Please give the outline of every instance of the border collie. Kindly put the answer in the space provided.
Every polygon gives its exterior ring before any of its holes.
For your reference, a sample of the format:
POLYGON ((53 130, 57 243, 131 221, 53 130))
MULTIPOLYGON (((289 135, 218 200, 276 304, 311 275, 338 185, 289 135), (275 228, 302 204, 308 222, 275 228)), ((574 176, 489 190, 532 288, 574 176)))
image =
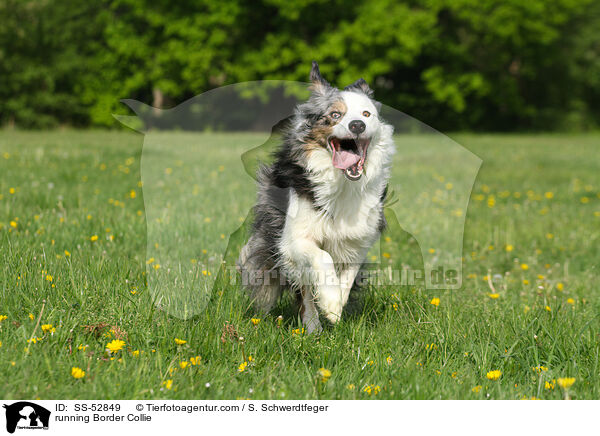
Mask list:
POLYGON ((271 166, 260 166, 258 173, 258 194, 251 237, 242 249, 237 263, 257 309, 268 313, 286 287, 298 296, 301 319, 308 333, 321 330, 319 312, 333 324, 338 322, 368 251, 386 225, 383 210, 394 147, 392 135, 394 129, 379 117, 380 104, 373 99, 373 92, 364 80, 360 79, 341 90, 331 86, 321 75, 317 63, 313 62, 311 73, 311 94, 309 100, 298 105, 284 130, 283 141, 271 166))

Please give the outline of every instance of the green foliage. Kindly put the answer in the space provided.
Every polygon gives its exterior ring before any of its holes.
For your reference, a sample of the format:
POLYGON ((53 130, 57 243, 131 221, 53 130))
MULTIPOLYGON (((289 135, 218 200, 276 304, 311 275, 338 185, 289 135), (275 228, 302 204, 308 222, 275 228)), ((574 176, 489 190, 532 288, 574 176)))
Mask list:
POLYGON ((339 87, 362 77, 372 83, 380 100, 437 128, 447 130, 470 129, 514 130, 549 129, 589 129, 600 123, 600 4, 591 0, 518 1, 430 0, 392 1, 304 0, 300 1, 264 0, 257 2, 230 1, 104 0, 89 2, 82 0, 0 0, 0 123, 42 128, 58 124, 114 126, 113 113, 127 113, 118 100, 131 97, 162 107, 170 107, 211 88, 242 81, 272 79, 306 81, 311 60, 318 60, 324 75, 339 87))

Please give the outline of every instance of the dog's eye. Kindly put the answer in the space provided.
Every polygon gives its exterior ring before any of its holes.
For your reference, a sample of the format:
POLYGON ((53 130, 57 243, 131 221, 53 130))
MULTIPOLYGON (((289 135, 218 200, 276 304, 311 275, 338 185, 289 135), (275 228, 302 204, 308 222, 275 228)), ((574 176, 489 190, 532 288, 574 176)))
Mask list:
POLYGON ((331 118, 336 119, 340 118, 341 117, 341 113, 336 111, 334 111, 330 113, 331 118))
POLYGON ((362 111, 364 112, 362 113, 364 117, 369 117, 371 115, 370 112, 366 111, 362 111))

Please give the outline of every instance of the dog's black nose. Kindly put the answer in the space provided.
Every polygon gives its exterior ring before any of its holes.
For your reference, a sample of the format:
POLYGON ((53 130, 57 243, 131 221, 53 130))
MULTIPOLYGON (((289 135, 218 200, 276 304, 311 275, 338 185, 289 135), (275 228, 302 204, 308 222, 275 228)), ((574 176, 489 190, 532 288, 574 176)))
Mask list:
POLYGON ((360 120, 354 120, 349 123, 349 130, 353 133, 358 135, 359 134, 365 131, 366 126, 364 122, 360 120))

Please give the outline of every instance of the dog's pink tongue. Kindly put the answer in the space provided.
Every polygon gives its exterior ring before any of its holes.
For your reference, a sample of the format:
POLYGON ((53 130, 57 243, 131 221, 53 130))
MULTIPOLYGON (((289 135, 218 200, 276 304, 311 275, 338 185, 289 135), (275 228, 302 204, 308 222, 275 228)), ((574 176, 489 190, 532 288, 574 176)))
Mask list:
POLYGON ((360 156, 354 153, 349 152, 344 150, 342 150, 333 154, 333 164, 336 168, 344 170, 358 162, 360 160, 360 156))

